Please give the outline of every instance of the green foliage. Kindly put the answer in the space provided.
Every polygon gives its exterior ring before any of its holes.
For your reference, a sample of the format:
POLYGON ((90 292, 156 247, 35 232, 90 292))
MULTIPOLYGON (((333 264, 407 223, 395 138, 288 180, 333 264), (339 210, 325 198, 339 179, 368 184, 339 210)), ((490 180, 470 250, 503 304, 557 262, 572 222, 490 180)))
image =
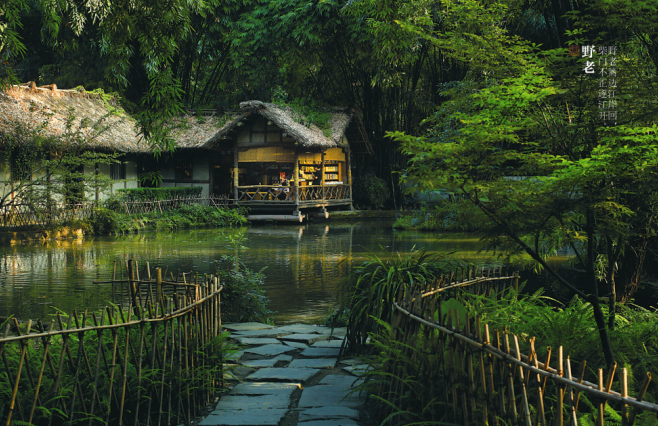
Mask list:
POLYGON ((166 187, 152 188, 142 187, 140 188, 118 189, 115 197, 117 201, 148 201, 167 200, 186 197, 201 197, 202 187, 166 187))
POLYGON ((407 229, 427 231, 480 231, 492 225, 486 216, 475 206, 469 200, 457 199, 446 199, 433 203, 427 203, 423 205, 420 210, 411 215, 399 217, 393 225, 393 228, 400 229, 407 229))
POLYGON ((331 137, 331 121, 332 115, 328 106, 313 99, 309 98, 296 98, 285 103, 286 94, 279 85, 275 90, 272 96, 272 101, 284 109, 289 109, 294 120, 307 127, 314 125, 321 129, 326 137, 331 137))
MULTIPOLYGON (((564 353, 576 361, 587 360, 589 369, 587 378, 592 382, 596 381, 596 368, 606 368, 606 360, 598 349, 598 338, 595 332, 597 326, 591 306, 585 301, 576 296, 568 303, 564 305, 543 295, 543 288, 532 294, 517 293, 511 287, 495 297, 474 295, 469 293, 464 293, 460 300, 472 316, 479 316, 483 324, 488 323, 491 330, 507 328, 510 332, 526 338, 535 336, 537 340, 536 348, 540 358, 545 357, 547 345, 553 348, 564 346, 564 353)), ((658 312, 655 308, 647 309, 634 305, 617 305, 616 326, 610 333, 610 339, 618 364, 628 368, 633 377, 644 378, 648 371, 653 372, 658 371, 658 312)), ((529 343, 527 339, 520 342, 523 351, 529 350, 529 343)), ((658 394, 654 394, 653 400, 658 399, 658 394)))
POLYGON ((103 164, 110 164, 118 162, 122 154, 89 151, 86 147, 106 130, 104 123, 105 115, 94 122, 78 121, 72 113, 67 116, 63 131, 54 132, 49 128, 51 117, 45 113, 38 121, 29 124, 11 121, 6 117, 0 117, 0 126, 9 131, 2 133, 3 153, 2 166, 8 174, 1 185, 0 207, 22 204, 38 215, 51 216, 63 204, 76 204, 88 201, 97 193, 101 194, 109 191, 112 181, 109 176, 96 172, 96 166, 103 164))
POLYGON ((324 320, 322 325, 333 328, 338 327, 346 327, 350 316, 350 310, 344 307, 340 307, 333 310, 324 320))
POLYGON ((204 227, 241 226, 247 222, 243 211, 239 209, 220 208, 195 204, 181 206, 180 208, 161 212, 155 211, 145 214, 138 214, 130 215, 122 213, 123 207, 115 201, 108 203, 108 208, 98 208, 91 220, 90 226, 96 234, 120 234, 134 232, 147 228, 161 230, 171 230, 183 228, 204 227))
POLYGON ((221 302, 222 318, 231 323, 248 322, 271 322, 269 315, 273 313, 268 307, 270 300, 266 296, 263 287, 265 277, 263 273, 264 268, 257 272, 248 268, 232 256, 223 256, 215 261, 216 273, 223 286, 221 302))
POLYGON ((372 253, 368 255, 368 260, 356 267, 344 281, 343 286, 342 305, 349 308, 350 313, 348 323, 347 341, 351 351, 359 351, 364 347, 368 333, 379 330, 372 318, 389 323, 393 312, 393 302, 412 285, 416 284, 420 285, 427 284, 439 279, 441 274, 458 266, 461 262, 436 254, 428 254, 425 249, 417 250, 403 256, 399 253, 390 253, 382 248, 382 253, 378 254, 372 253))
POLYGON ((372 209, 379 210, 383 208, 390 199, 390 193, 387 185, 385 181, 377 176, 373 173, 367 173, 354 181, 353 188, 353 194, 354 202, 360 206, 367 206, 372 209))

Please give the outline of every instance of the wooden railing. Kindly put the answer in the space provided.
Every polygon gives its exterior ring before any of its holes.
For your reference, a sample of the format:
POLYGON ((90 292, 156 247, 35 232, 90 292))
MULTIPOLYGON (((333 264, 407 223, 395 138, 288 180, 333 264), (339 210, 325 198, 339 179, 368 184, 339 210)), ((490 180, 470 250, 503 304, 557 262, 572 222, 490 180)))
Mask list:
POLYGON ((0 209, 0 227, 10 228, 33 225, 40 225, 59 224, 69 220, 84 220, 90 218, 93 214, 95 207, 95 203, 91 202, 83 202, 85 203, 67 204, 33 205, 34 204, 14 204, 8 205, 0 209))
POLYGON ((390 402, 383 417, 393 414, 395 406, 418 415, 413 420, 420 422, 454 422, 465 425, 472 424, 577 425, 579 403, 582 394, 590 397, 595 404, 597 424, 603 426, 606 403, 619 413, 622 425, 633 425, 637 414, 643 410, 658 413, 658 405, 642 401, 651 379, 650 373, 646 374, 635 397, 630 397, 627 368, 616 369, 616 364, 606 373, 598 368, 596 384, 584 380, 586 360, 579 363, 578 372, 560 346, 555 354, 549 346, 541 360, 537 354, 534 338, 522 337, 499 330, 490 330, 489 324, 482 324, 479 318, 466 316, 465 322, 454 309, 442 309, 443 302, 465 291, 493 297, 502 289, 518 286, 518 276, 486 276, 472 268, 458 276, 444 277, 436 284, 423 288, 415 286, 396 299, 389 342, 391 355, 383 366, 385 381, 379 387, 378 396, 390 402), (403 400, 410 385, 418 395, 417 401, 403 400), (521 353, 520 342, 529 347, 527 353, 521 353), (410 368, 409 360, 415 364, 410 368))
POLYGON ((341 185, 313 185, 294 187, 271 185, 264 185, 242 186, 238 186, 238 202, 274 203, 281 202, 294 203, 298 200, 301 204, 306 201, 323 201, 350 200, 350 189, 349 185, 341 185))
POLYGON ((223 371, 220 301, 221 287, 217 278, 211 276, 195 277, 194 283, 165 281, 156 269, 155 279, 138 279, 136 265, 131 262, 124 279, 111 279, 113 285, 125 285, 129 293, 126 304, 106 308, 99 312, 72 312, 69 316, 59 311, 48 324, 30 321, 22 325, 14 319, 12 324, 6 324, 0 343, 0 357, 3 367, 0 379, 0 424, 7 425, 16 423, 54 425, 67 423, 132 425, 189 424, 209 403, 222 383, 223 371))
POLYGON ((196 204, 225 208, 229 206, 231 202, 227 196, 222 195, 218 196, 212 195, 208 197, 183 197, 165 200, 141 201, 117 201, 113 208, 119 211, 130 215, 137 214, 144 214, 152 212, 162 212, 179 208, 182 206, 196 204))

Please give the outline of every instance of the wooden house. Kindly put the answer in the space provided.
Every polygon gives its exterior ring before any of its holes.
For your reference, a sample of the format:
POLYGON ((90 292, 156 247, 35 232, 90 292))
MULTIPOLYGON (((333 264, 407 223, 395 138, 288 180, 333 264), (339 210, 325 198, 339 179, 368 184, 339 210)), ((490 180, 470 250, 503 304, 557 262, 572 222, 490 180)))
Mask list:
POLYGON ((313 124, 305 123, 305 118, 287 107, 256 101, 250 101, 239 104, 242 112, 233 117, 205 142, 188 144, 183 141, 179 142, 181 153, 190 150, 190 158, 196 157, 195 151, 202 149, 210 151, 208 167, 211 171, 210 181, 214 192, 227 194, 237 205, 250 208, 250 220, 268 219, 291 220, 302 220, 305 213, 319 213, 327 217, 329 209, 352 209, 352 179, 351 174, 349 134, 359 135, 354 139, 364 140, 358 116, 355 111, 347 108, 333 108, 327 129, 321 129, 313 124))

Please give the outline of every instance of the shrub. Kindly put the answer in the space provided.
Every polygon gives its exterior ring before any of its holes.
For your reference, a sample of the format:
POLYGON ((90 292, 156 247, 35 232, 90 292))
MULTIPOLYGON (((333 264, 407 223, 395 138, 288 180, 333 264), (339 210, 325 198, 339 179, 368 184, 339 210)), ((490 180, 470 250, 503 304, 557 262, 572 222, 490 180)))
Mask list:
POLYGON ((265 277, 263 273, 264 268, 256 272, 247 267, 232 256, 223 256, 215 261, 216 273, 223 287, 221 301, 222 318, 231 323, 248 322, 271 322, 269 315, 273 313, 268 307, 270 300, 265 295, 263 287, 265 277))
POLYGON ((186 197, 200 197, 202 191, 202 187, 165 187, 153 188, 144 187, 140 188, 118 189, 114 198, 119 201, 144 201, 165 200, 186 197))
POLYGON ((355 203, 361 206, 367 206, 373 209, 378 210, 383 208, 389 200, 390 196, 386 182, 382 179, 378 177, 373 173, 366 173, 366 174, 355 180, 353 187, 353 195, 355 203))

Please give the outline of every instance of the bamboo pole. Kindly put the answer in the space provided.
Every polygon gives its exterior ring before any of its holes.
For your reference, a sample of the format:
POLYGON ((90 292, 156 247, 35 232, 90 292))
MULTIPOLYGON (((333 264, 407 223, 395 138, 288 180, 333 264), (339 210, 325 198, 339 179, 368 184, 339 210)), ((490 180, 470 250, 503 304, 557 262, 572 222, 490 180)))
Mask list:
MULTIPOLYGON (((30 425, 32 422, 34 413, 37 403, 41 406, 45 405, 39 401, 39 395, 41 388, 41 384, 44 373, 45 366, 48 358, 49 352, 50 338, 45 338, 43 342, 43 355, 37 383, 35 390, 35 395, 33 400, 33 404, 31 409, 28 421, 30 425)), ((54 327, 54 318, 49 325, 49 332, 51 332, 54 327)), ((42 332, 43 330, 43 326, 39 320, 39 325, 42 332)))
MULTIPOLYGON (((65 361, 65 355, 67 350, 68 340, 69 336, 66 334, 62 336, 62 345, 60 355, 60 360, 57 374, 54 381, 53 391, 50 399, 53 400, 56 398, 58 390, 60 377, 61 378, 65 361)), ((49 418, 48 426, 52 424, 53 417, 56 411, 52 409, 49 418)), ((60 326, 60 330, 63 329, 62 321, 59 312, 57 314, 58 322, 60 326)), ((67 326, 67 330, 71 328, 72 318, 70 315, 67 326)), ((66 405, 63 406, 63 411, 66 412, 66 405)), ((63 405, 64 403, 62 398, 63 405)))
MULTIPOLYGON (((103 329, 97 331, 98 344, 97 347, 97 355, 95 365, 94 384, 92 393, 90 414, 94 414, 94 409, 96 394, 97 396, 98 379, 100 367, 100 359, 102 350, 103 342, 103 329)), ((101 324, 103 324, 105 316, 105 311, 103 310, 101 314, 101 324)), ((94 312, 93 319, 96 326, 97 324, 97 318, 94 312)), ((89 425, 91 426, 92 420, 90 417, 89 425)))
MULTIPOLYGON (((21 354, 15 381, 13 387, 9 408, 7 416, 6 426, 10 426, 11 422, 11 418, 16 404, 16 399, 22 370, 27 349, 27 342, 21 340, 21 354)), ((29 320, 27 328, 26 334, 29 334, 32 323, 32 320, 29 320)), ((14 319, 13 317, 17 330, 19 330, 19 324, 15 317, 14 319)))
MULTIPOLYGON (((138 425, 139 414, 141 398, 142 382, 142 371, 143 357, 145 334, 145 329, 146 323, 142 322, 140 325, 140 333, 139 348, 138 357, 136 361, 137 375, 137 396, 135 402, 134 426, 138 425)), ((139 306, 137 310, 139 313, 138 318, 141 319, 144 317, 144 312, 139 306)))
MULTIPOLYGON (((123 421, 125 402, 125 398, 127 387, 128 381, 127 374, 127 370, 129 354, 130 340, 130 325, 124 327, 125 329, 125 335, 124 354, 122 374, 123 374, 123 380, 121 392, 121 401, 119 413, 119 426, 123 426, 123 421)), ((131 304, 128 307, 128 315, 130 315, 131 309, 131 304)), ((124 325, 126 325, 125 318, 124 320, 124 325)), ((123 315, 122 311, 121 313, 122 317, 123 315)))

